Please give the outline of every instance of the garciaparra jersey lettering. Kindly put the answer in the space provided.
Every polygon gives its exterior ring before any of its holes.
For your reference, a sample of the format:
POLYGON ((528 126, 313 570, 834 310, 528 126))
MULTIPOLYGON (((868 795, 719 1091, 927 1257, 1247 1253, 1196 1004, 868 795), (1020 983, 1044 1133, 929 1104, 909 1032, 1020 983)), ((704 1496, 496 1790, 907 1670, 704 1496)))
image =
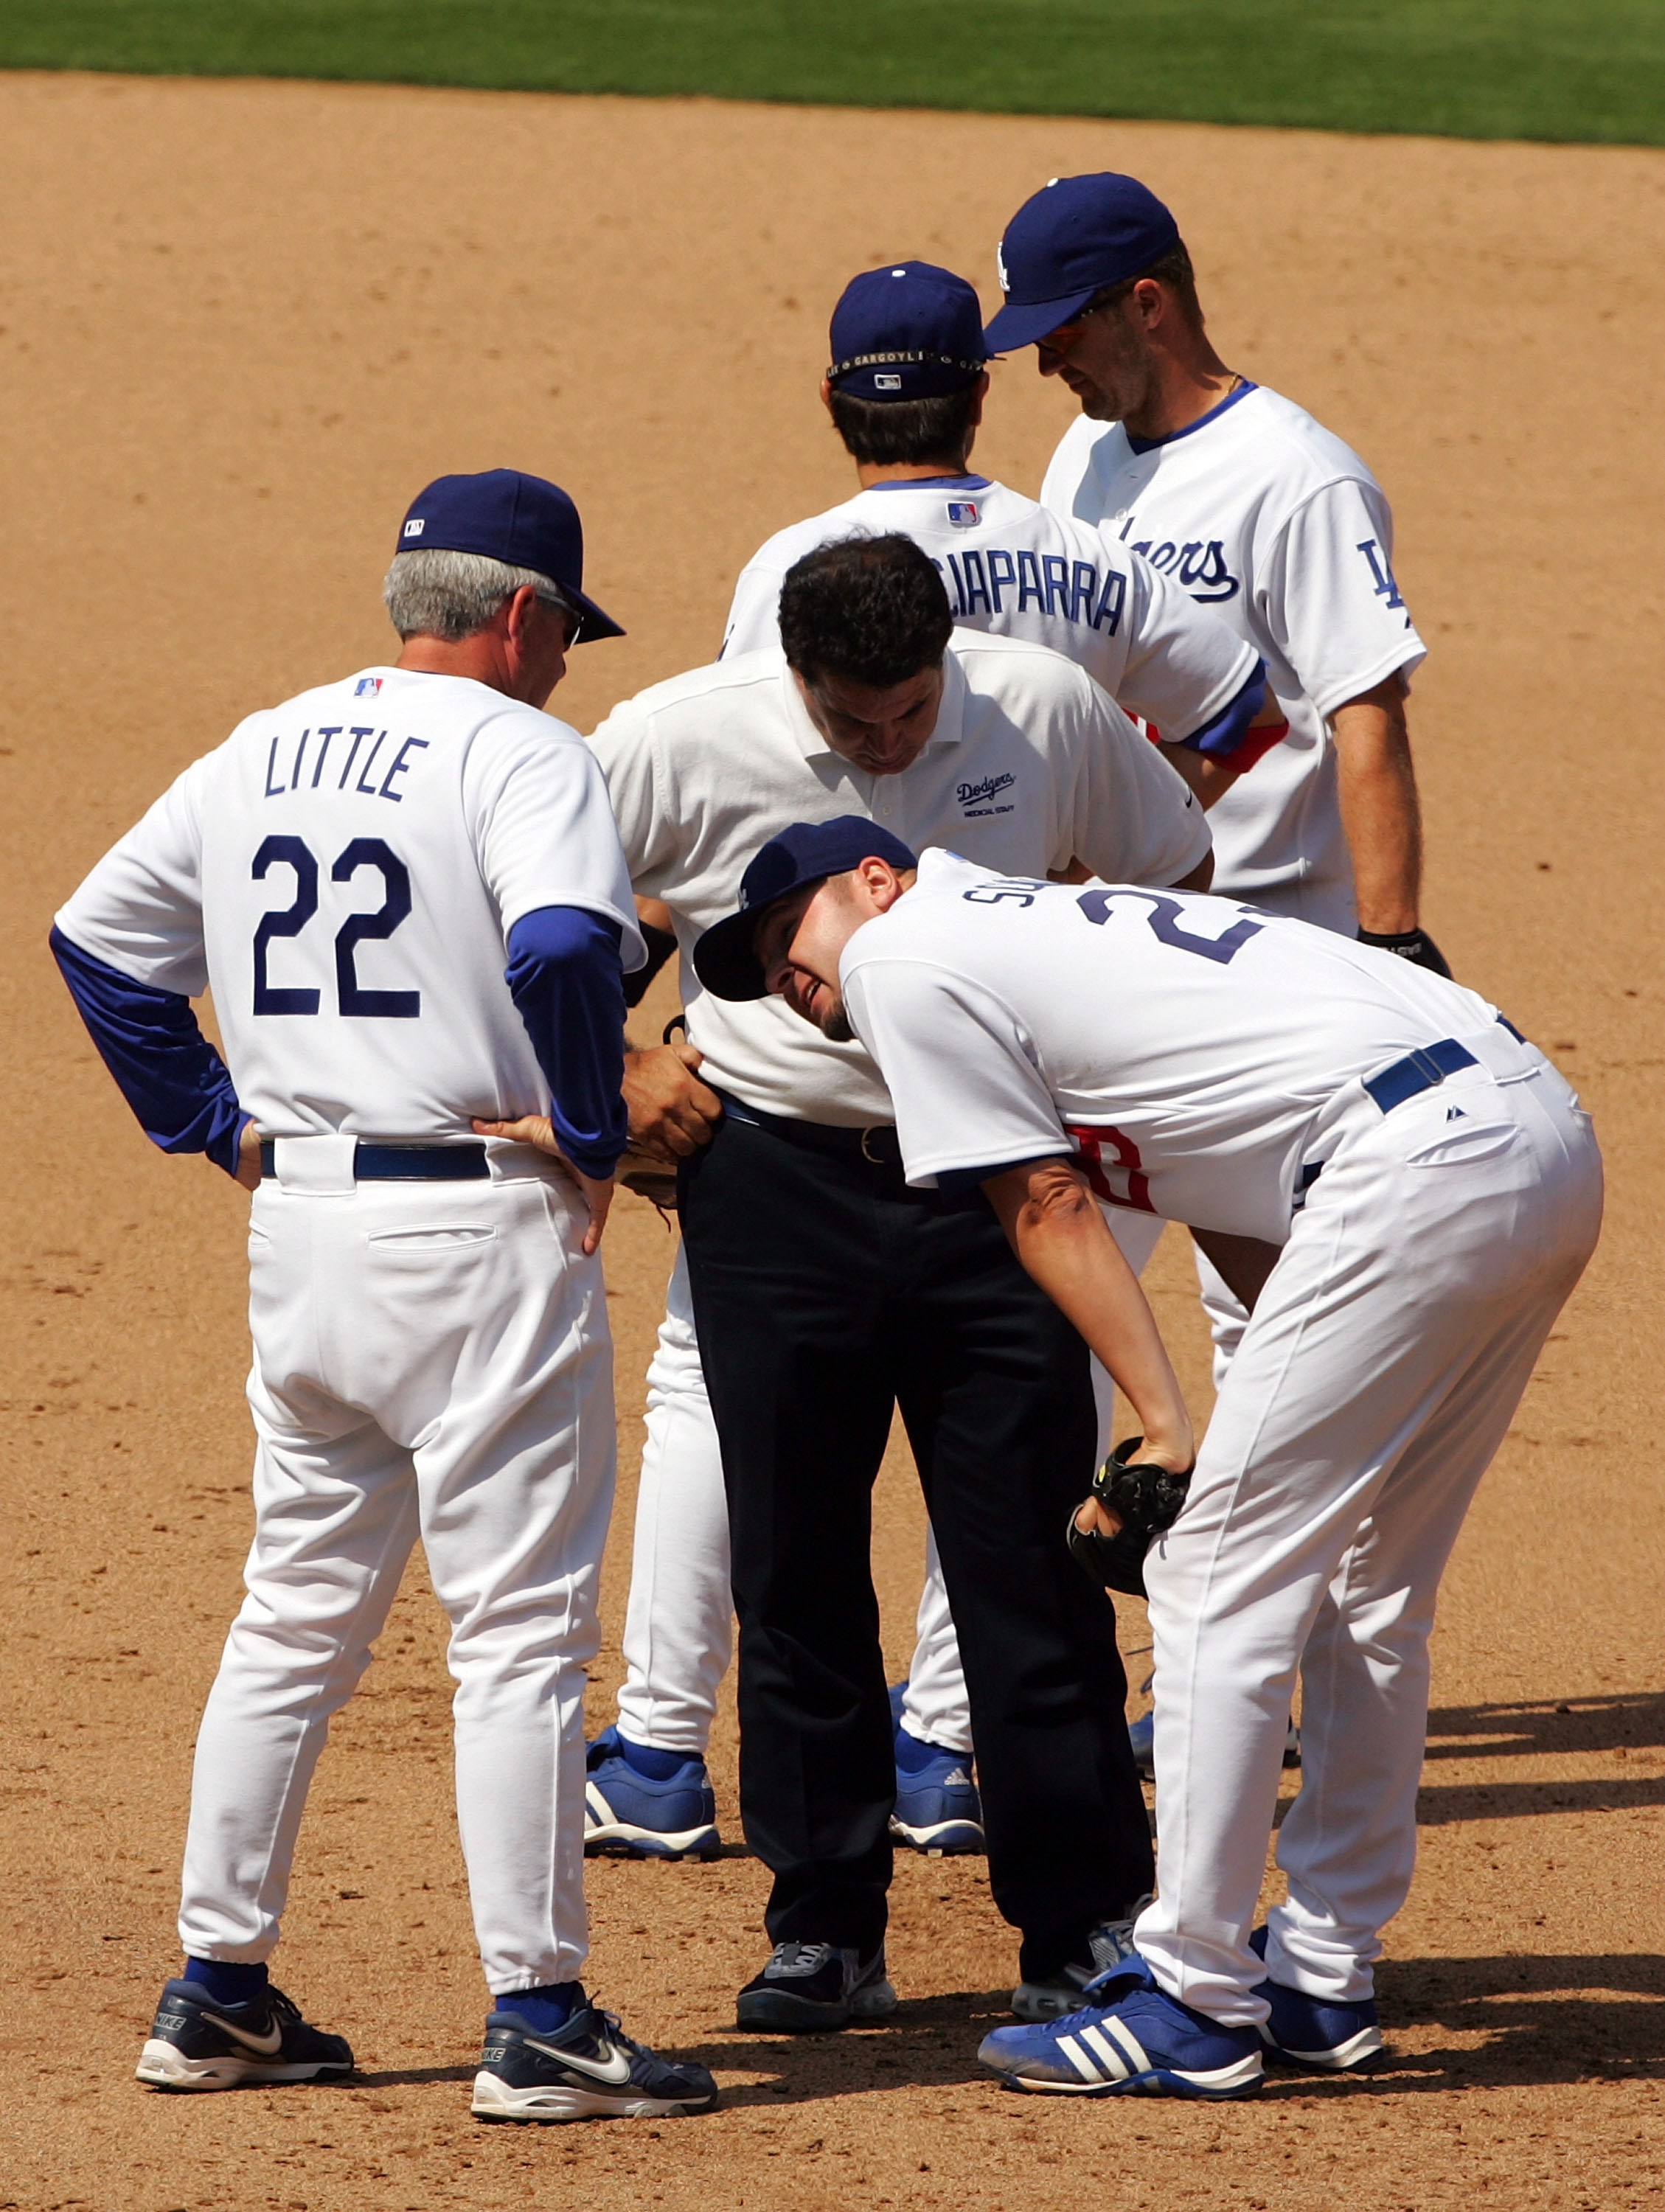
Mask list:
POLYGON ((94 870, 56 919, 66 937, 132 980, 193 997, 211 988, 227 1062, 242 1105, 268 1137, 340 1132, 410 1139, 468 1135, 471 1119, 547 1111, 549 1090, 504 978, 506 935, 520 918, 545 906, 582 907, 619 924, 626 969, 643 958, 623 857, 601 771, 584 741, 567 726, 470 678, 374 667, 248 717, 218 749, 194 763, 94 870))
POLYGON ((1360 1079, 1442 1037, 1468 1041, 1479 1059, 1497 1051, 1543 1063, 1498 1023, 1497 1010, 1472 991, 1353 939, 1219 896, 1103 883, 1072 886, 1000 874, 939 850, 922 854, 916 885, 849 940, 840 970, 847 1012, 888 1085, 910 1182, 1075 1150, 1105 1202, 1280 1245, 1337 1113, 1363 1100, 1360 1079))
POLYGON ((1042 484, 1042 502, 1059 515, 1097 526, 1108 542, 1132 548, 1250 643, 1267 662, 1269 684, 1289 721, 1289 735, 1211 809, 1218 889, 1349 933, 1355 926, 1351 863, 1341 822, 1327 717, 1397 671, 1408 677, 1426 655, 1392 571, 1392 516, 1384 493, 1359 457, 1289 399, 1247 382, 1199 420, 1162 441, 1131 440, 1121 424, 1079 419, 1060 441, 1042 484))
POLYGON ((822 544, 856 535, 905 534, 927 551, 941 574, 957 625, 1041 643, 1079 663, 1128 711, 1154 725, 1166 742, 1183 739, 1217 715, 1251 677, 1257 653, 1144 560, 1070 517, 1060 515, 1003 485, 975 476, 875 484, 831 510, 776 533, 751 557, 737 582, 724 640, 723 658, 779 644, 778 606, 782 580, 794 562, 822 544))

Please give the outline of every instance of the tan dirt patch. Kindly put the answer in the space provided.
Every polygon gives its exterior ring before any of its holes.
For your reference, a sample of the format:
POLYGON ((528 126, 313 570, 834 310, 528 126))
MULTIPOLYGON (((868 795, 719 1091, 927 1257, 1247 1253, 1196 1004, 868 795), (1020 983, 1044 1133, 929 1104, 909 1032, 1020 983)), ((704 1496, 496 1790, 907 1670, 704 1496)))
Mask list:
MULTIPOLYGON (((6 1024, 3 1565, 7 1620, 0 2209, 608 2207, 1046 2209, 1095 2197, 1135 2209, 1643 2208, 1665 2191, 1660 1882, 1665 1804, 1655 1343, 1661 1321, 1657 896, 1661 263, 1665 154, 1106 124, 309 86, 0 77, 0 359, 6 579, 0 726, 6 1024), (189 1751, 248 1535, 240 1200, 212 1170, 150 1153, 96 1062, 44 952, 50 912, 172 774, 251 709, 386 653, 376 591, 398 513, 430 475, 508 462, 557 476, 583 506, 593 590, 632 634, 582 653, 557 707, 589 728, 615 699, 714 652, 734 571, 767 532, 845 495, 847 469, 814 401, 830 301, 854 270, 913 252, 966 270, 993 299, 993 246, 1006 214, 1047 175, 1097 166, 1134 169, 1178 206, 1223 352, 1359 445, 1395 501, 1401 578, 1433 649, 1413 708, 1431 835, 1428 919, 1459 969, 1560 1057, 1596 1109, 1613 1181, 1607 1241, 1550 1351, 1458 1551, 1438 1632, 1422 1868, 1382 1978, 1396 2066, 1369 2087, 1280 2081, 1258 2107, 1030 2102, 989 2087, 972 2056, 1014 1970, 976 1861, 900 1864, 891 1959, 905 2005, 893 2029, 793 2044, 734 2035, 731 1995, 760 1959, 757 1866, 593 1868, 594 1984, 639 2033, 713 2063, 729 2094, 707 2121, 490 2131, 465 2114, 482 2008, 449 1802, 446 1685, 435 1607, 414 1576, 363 1692, 341 1721, 313 1790, 280 1972, 319 2020, 350 2034, 367 2070, 352 2087, 181 2101, 143 2094, 129 2078, 172 1938, 189 1751)), ((611 1711, 644 1366, 671 1244, 650 1208, 625 1200, 610 1237, 624 1466, 592 1717, 611 1711)), ((1068 408, 1022 356, 998 374, 982 465, 1032 489, 1068 408)), ((883 1480, 877 1562, 893 1668, 908 1650, 921 1520, 897 1455, 883 1480)), ((1195 1305, 1172 1237, 1154 1274, 1161 1310, 1206 1401, 1195 1305)), ((735 1839, 732 1705, 714 1754, 724 1824, 735 1839)))

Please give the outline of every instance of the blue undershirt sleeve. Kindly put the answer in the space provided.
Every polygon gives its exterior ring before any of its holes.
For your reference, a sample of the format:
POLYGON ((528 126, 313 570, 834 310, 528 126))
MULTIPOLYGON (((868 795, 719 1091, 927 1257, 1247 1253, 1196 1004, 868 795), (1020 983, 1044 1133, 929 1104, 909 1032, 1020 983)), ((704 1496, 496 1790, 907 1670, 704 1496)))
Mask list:
POLYGON ((550 1118, 557 1144, 576 1167, 598 1180, 609 1176, 625 1148, 629 1125, 623 1097, 624 999, 619 923, 584 908, 554 906, 538 908, 517 920, 508 933, 506 980, 551 1092, 550 1118))
POLYGON ((1230 760, 1248 738, 1251 722, 1260 711, 1265 694, 1266 663, 1258 659, 1254 672, 1225 707, 1207 722, 1178 742, 1215 760, 1230 760))
POLYGON ((134 981, 81 948, 55 927, 50 936, 51 949, 95 1047, 149 1139, 166 1153, 205 1152, 213 1163, 234 1177, 241 1130, 250 1118, 240 1108, 229 1072, 219 1054, 203 1035, 187 996, 134 981))

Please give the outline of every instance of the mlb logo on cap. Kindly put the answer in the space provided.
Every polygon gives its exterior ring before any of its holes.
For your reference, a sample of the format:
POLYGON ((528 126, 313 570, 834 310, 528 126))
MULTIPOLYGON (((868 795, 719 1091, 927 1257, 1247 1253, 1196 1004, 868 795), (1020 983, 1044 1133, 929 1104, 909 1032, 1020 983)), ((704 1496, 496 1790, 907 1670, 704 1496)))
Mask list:
POLYGON ((947 519, 951 526, 962 528, 975 527, 979 520, 979 508, 975 501, 948 501, 947 506, 947 519))
POLYGON ((425 526, 424 519, 414 517, 407 520, 404 524, 402 534, 404 538, 417 538, 422 534, 425 526))

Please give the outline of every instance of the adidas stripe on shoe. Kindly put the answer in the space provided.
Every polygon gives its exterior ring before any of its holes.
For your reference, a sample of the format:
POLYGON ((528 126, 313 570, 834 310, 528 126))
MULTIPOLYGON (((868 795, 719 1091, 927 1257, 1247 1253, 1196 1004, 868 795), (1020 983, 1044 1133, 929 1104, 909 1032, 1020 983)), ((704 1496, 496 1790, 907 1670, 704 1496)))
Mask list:
POLYGON ((1155 1985, 1142 1961, 1107 1976, 1103 1990, 1109 2002, 1089 2005, 1047 2024, 997 2029, 986 2037, 977 2056, 1008 2087, 1030 2093, 1097 2096, 1138 2093, 1216 2101, 1240 2099, 1259 2093, 1264 2080, 1261 2040, 1257 2029, 1222 2024, 1170 1997, 1155 1985))

